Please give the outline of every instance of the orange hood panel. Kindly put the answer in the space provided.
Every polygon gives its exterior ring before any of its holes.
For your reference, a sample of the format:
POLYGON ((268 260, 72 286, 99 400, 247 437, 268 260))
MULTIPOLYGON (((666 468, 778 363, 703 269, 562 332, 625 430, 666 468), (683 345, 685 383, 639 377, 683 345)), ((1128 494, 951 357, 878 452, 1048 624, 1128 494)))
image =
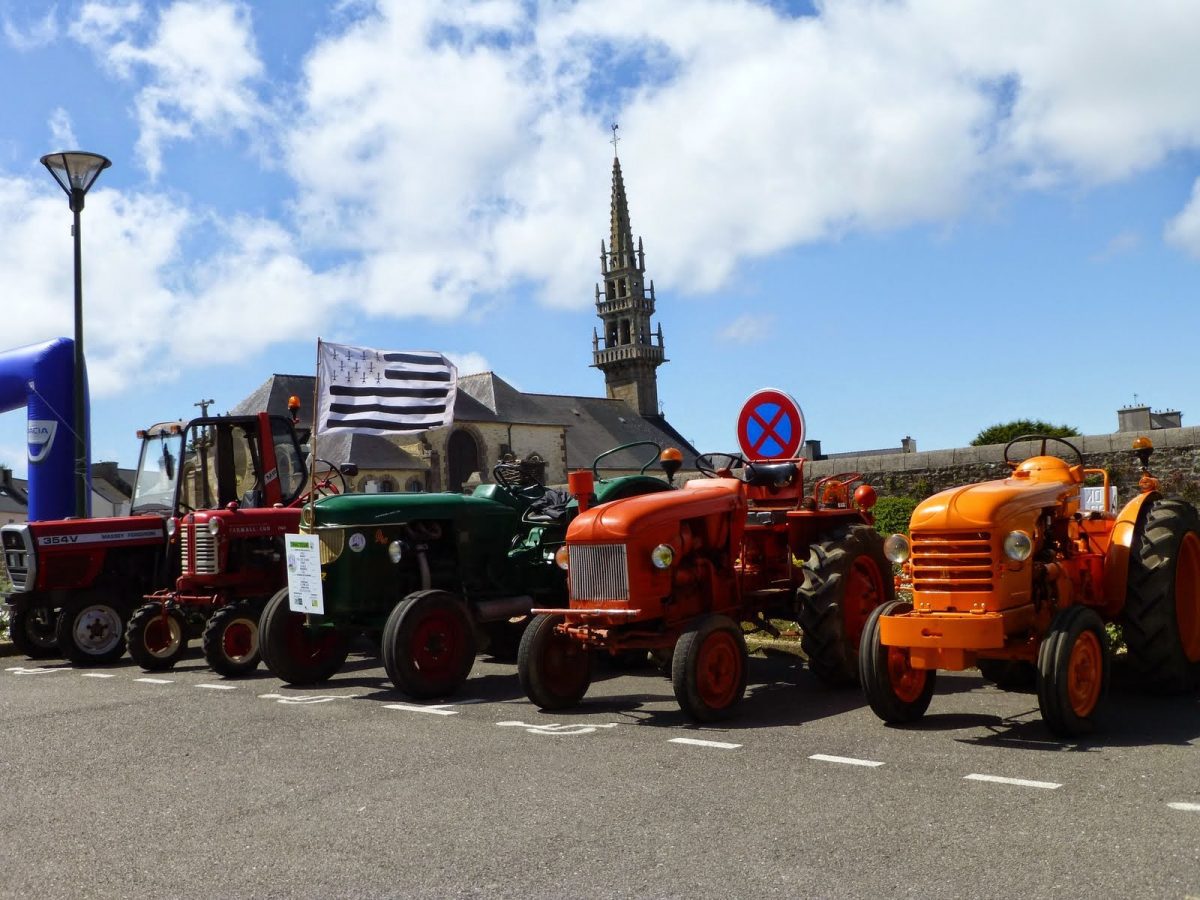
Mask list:
POLYGON ((1041 457, 1025 461, 1020 468, 1029 475, 964 486, 941 492, 921 502, 914 511, 911 521, 912 530, 952 530, 964 528, 986 529, 1013 520, 1028 520, 1034 518, 1041 509, 1057 506, 1068 498, 1078 502, 1080 483, 1074 470, 1056 458, 1041 457), (1051 460, 1059 465, 1036 465, 1044 460, 1051 460))
POLYGON ((671 525, 684 519, 738 511, 744 514, 746 503, 744 484, 736 479, 709 479, 688 482, 684 489, 632 497, 600 505, 580 514, 569 526, 566 537, 569 542, 590 543, 624 542, 637 532, 661 525, 671 525))

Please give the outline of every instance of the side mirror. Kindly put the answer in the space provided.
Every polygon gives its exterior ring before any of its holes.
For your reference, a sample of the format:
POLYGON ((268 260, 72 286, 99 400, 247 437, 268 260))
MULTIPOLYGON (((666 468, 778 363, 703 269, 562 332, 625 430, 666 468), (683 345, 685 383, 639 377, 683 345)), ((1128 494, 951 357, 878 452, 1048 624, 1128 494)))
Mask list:
POLYGON ((358 466, 355 464, 346 464, 340 467, 340 471, 343 476, 353 477, 358 474, 358 466))

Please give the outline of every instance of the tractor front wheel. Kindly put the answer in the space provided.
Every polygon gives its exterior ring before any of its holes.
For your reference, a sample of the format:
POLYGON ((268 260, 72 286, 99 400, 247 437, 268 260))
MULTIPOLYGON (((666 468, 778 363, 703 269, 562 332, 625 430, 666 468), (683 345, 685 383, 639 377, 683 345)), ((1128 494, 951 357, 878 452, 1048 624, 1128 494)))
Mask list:
POLYGON ((586 693, 591 683, 593 672, 593 656, 586 646, 557 631, 556 627, 562 620, 561 616, 539 614, 533 618, 523 634, 518 652, 518 674, 521 685, 529 699, 542 710, 559 710, 577 705, 586 693))
POLYGON ((116 661, 125 652, 124 622, 121 609, 103 595, 82 595, 68 600, 60 613, 56 626, 56 639, 59 649, 71 663, 82 666, 105 664, 116 661))
POLYGON ((1071 737, 1091 732, 1094 726, 1093 715, 1108 685, 1109 675, 1108 639, 1103 622, 1095 611, 1085 606, 1071 606, 1057 614, 1039 648, 1037 690, 1042 717, 1050 731, 1060 737, 1071 737))
POLYGON ((326 681, 342 667, 348 654, 348 643, 344 635, 335 627, 327 625, 310 626, 304 614, 289 609, 289 590, 283 587, 266 605, 259 623, 260 652, 264 663, 281 680, 294 685, 311 685, 326 681))
POLYGON ((672 684, 676 698, 684 712, 692 719, 702 722, 714 721, 728 717, 743 697, 746 689, 748 656, 742 629, 729 618, 719 615, 710 615, 701 621, 698 627, 683 633, 676 643, 671 670, 672 684))
POLYGON ((1130 667, 1140 682, 1150 689, 1162 693, 1177 693, 1190 690, 1200 683, 1200 518, 1192 505, 1180 499, 1162 499, 1154 502, 1135 535, 1130 554, 1126 601, 1121 622, 1127 647, 1130 667))
POLYGON ((215 611, 206 624, 202 638, 202 648, 206 661, 213 670, 224 677, 233 678, 248 674, 256 669, 260 660, 259 643, 259 616, 249 603, 241 602, 223 607, 215 611))
POLYGON ((171 669, 183 655, 187 647, 186 632, 187 624, 181 612, 173 606, 165 611, 160 603, 148 603, 135 611, 127 624, 125 634, 131 658, 145 671, 162 671, 171 669))
POLYGON ((894 598, 894 582, 891 565, 883 554, 882 538, 871 526, 855 525, 836 530, 825 540, 812 544, 802 570, 803 582, 796 592, 797 618, 802 632, 801 647, 812 671, 822 682, 834 687, 854 685, 858 679, 858 654, 861 635, 871 611, 894 598))
POLYGON ((39 605, 26 608, 11 609, 9 624, 9 634, 15 649, 30 659, 41 659, 56 656, 58 652, 57 645, 55 623, 53 612, 49 607, 39 605))
POLYGON ((391 611, 385 624, 382 639, 382 653, 385 670, 395 687, 417 700, 444 697, 452 693, 467 679, 476 655, 476 645, 471 618, 462 600, 450 593, 439 590, 424 590, 410 594, 391 611))
POLYGON ((936 684, 936 670, 916 669, 911 664, 907 648, 884 646, 880 640, 880 620, 883 616, 904 614, 912 610, 911 604, 901 601, 892 601, 874 610, 868 618, 861 637, 858 661, 860 680, 868 703, 878 717, 889 724, 903 724, 919 720, 929 707, 936 684))

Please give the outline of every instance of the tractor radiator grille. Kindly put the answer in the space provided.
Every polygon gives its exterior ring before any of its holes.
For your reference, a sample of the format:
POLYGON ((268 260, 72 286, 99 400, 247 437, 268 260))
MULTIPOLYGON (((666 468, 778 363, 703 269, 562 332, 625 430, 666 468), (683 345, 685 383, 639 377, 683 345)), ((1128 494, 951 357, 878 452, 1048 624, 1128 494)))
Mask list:
POLYGON ((186 520, 180 523, 181 553, 181 572, 190 575, 212 575, 218 573, 217 549, 216 536, 209 533, 207 524, 195 530, 186 520), (188 551, 194 547, 194 553, 188 551))
POLYGON ((27 528, 15 529, 5 529, 0 535, 3 546, 3 568, 7 569, 8 577, 12 584, 14 591, 24 591, 32 587, 29 583, 30 563, 33 558, 32 548, 29 544, 29 532, 27 528))
POLYGON ((624 544, 607 545, 569 545, 569 584, 571 598, 577 600, 612 600, 627 601, 629 597, 629 584, 626 551, 624 544))
POLYGON ((987 593, 993 590, 993 562, 990 532, 948 532, 944 533, 914 533, 910 536, 912 548, 912 578, 914 591, 939 592, 966 592, 987 593))

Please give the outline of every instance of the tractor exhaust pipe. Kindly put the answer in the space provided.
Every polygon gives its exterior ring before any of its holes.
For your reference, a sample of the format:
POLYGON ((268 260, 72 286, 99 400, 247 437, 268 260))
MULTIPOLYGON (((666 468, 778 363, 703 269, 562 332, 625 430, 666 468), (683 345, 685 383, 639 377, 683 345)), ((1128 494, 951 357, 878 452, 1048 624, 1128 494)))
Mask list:
POLYGON ((517 596, 490 600, 478 601, 472 604, 476 614, 476 620, 480 622, 492 622, 510 619, 528 615, 533 603, 532 597, 527 596, 517 596))

